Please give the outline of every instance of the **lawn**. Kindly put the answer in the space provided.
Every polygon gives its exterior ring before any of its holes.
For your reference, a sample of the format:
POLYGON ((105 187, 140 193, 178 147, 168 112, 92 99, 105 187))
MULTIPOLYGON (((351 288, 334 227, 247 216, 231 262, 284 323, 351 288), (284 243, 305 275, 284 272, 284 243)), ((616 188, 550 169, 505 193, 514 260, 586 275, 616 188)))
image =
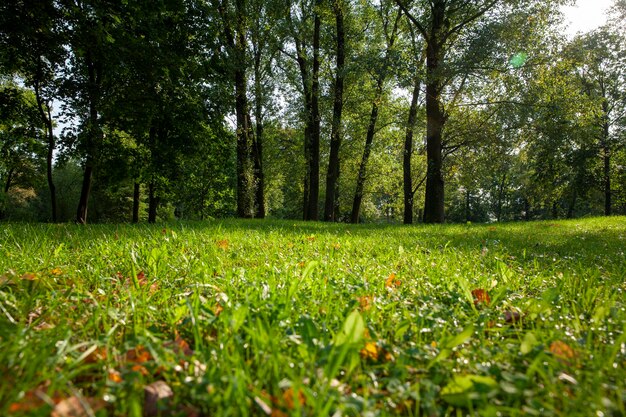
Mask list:
POLYGON ((114 416, 391 416, 395 415, 436 416, 626 416, 626 218, 485 225, 412 226, 331 224, 266 221, 219 221, 148 226, 0 224, 0 415, 75 416, 109 415, 114 416))

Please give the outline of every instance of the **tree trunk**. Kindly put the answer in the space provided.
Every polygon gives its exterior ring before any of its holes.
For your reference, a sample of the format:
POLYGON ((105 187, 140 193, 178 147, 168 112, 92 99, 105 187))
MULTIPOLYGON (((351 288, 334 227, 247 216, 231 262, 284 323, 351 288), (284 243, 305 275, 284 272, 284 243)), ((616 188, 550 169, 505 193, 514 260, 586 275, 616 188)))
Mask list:
POLYGON ((148 215, 148 222, 152 224, 156 222, 158 206, 159 204, 159 199, 156 195, 156 187, 153 180, 149 185, 149 193, 148 200, 149 198, 148 215))
POLYGON ((261 49, 259 48, 255 53, 255 62, 254 66, 255 74, 255 114, 256 130, 252 148, 253 150, 254 175, 255 181, 255 217, 260 218, 265 218, 266 213, 264 195, 264 177, 262 157, 263 155, 263 135, 264 131, 263 116, 263 91, 261 83, 261 49))
POLYGON ((414 196, 414 192, 412 182, 412 178, 411 163, 413 151, 413 141, 415 126, 417 115, 418 101, 421 84, 421 80, 416 76, 406 129, 403 158, 403 183, 404 205, 404 224, 413 224, 414 196))
POLYGON ((245 25, 245 0, 236 0, 236 33, 237 41, 235 47, 235 52, 237 65, 235 71, 235 100, 237 124, 237 215, 241 218, 247 218, 251 217, 251 210, 249 174, 249 168, 250 142, 249 138, 250 134, 247 94, 246 63, 246 45, 247 43, 245 25))
POLYGON ((13 174, 15 170, 15 168, 11 167, 13 168, 10 168, 7 174, 7 179, 4 186, 4 193, 7 194, 12 184, 13 174))
POLYGON ((333 120, 332 118, 330 150, 329 161, 326 182, 326 189, 324 219, 326 221, 336 221, 338 217, 338 203, 340 167, 340 161, 339 154, 342 138, 342 122, 343 100, 345 73, 345 40, 344 19, 343 10, 339 0, 333 0, 333 8, 336 19, 336 32, 337 36, 336 45, 336 75, 334 87, 333 120))
POLYGON ((87 224, 88 204, 88 199, 90 194, 93 171, 93 165, 88 158, 84 170, 82 185, 77 212, 76 222, 79 224, 87 224))
POLYGON ((465 218, 466 222, 471 222, 471 194, 469 189, 466 189, 465 192, 466 196, 465 201, 465 218))
POLYGON ((100 140, 101 133, 100 131, 96 101, 99 95, 100 82, 101 76, 101 70, 97 63, 93 60, 91 51, 87 51, 86 61, 89 81, 88 85, 89 91, 89 122, 86 149, 87 154, 83 179, 77 212, 76 222, 79 224, 86 224, 87 220, 88 202, 90 194, 94 167, 94 162, 96 145, 100 140))
POLYGON ((576 187, 573 191, 572 199, 569 205, 567 213, 567 219, 572 219, 574 216, 574 212, 577 200, 578 194, 576 187))
POLYGON ((504 196, 504 188, 506 180, 506 173, 504 173, 502 178, 499 184, 498 193, 497 205, 496 210, 496 218, 497 222, 501 222, 502 218, 502 211, 504 196))
POLYGON ((132 223, 138 223, 139 221, 140 195, 140 183, 136 182, 134 183, 133 198, 132 220, 132 223))
POLYGON ((319 217, 319 187, 320 165, 320 122, 319 99, 320 41, 320 31, 321 21, 319 8, 321 4, 321 0, 316 0, 315 5, 314 29, 313 38, 313 62, 311 92, 311 119, 310 156, 308 212, 308 220, 316 221, 319 217))
POLYGON ((603 110, 604 118, 601 147, 602 145, 603 171, 603 184, 605 200, 605 216, 610 216, 612 213, 612 201, 610 168, 611 152, 609 141, 610 130, 609 126, 608 117, 609 110, 606 98, 603 103, 603 110))
POLYGON ((351 223, 357 224, 359 221, 360 210, 363 197, 364 187, 366 176, 367 165, 371 151, 379 111, 378 104, 382 96, 383 86, 383 77, 378 78, 375 97, 372 106, 366 138, 365 146, 358 172, 356 187, 351 215, 351 223))
MULTIPOLYGON (((440 49, 436 39, 431 39, 427 53, 427 75, 426 98, 427 136, 426 150, 427 154, 427 174, 425 194, 424 223, 441 223, 445 222, 444 205, 444 183, 442 169, 442 136, 445 120, 440 97, 439 66, 440 49)), ((438 32, 443 22, 433 18, 433 33, 438 32)))
POLYGON ((34 87, 37 105, 40 117, 46 128, 47 148, 46 162, 47 180, 50 194, 52 222, 57 222, 58 218, 57 213, 56 188, 53 179, 53 158, 55 147, 55 141, 51 114, 50 109, 50 103, 44 104, 38 79, 36 79, 34 83, 34 87))

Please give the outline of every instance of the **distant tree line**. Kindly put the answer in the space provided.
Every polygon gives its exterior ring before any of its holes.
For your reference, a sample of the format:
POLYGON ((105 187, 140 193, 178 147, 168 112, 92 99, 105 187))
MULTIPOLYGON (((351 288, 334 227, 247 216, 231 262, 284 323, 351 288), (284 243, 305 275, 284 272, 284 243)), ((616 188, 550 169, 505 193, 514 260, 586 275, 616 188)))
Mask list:
POLYGON ((0 6, 0 219, 61 222, 154 221, 171 218, 200 219, 231 216, 357 222, 374 221, 440 223, 446 221, 507 221, 599 215, 626 214, 626 2, 616 1, 603 27, 570 39, 562 35, 561 0, 125 0, 13 0, 0 6))

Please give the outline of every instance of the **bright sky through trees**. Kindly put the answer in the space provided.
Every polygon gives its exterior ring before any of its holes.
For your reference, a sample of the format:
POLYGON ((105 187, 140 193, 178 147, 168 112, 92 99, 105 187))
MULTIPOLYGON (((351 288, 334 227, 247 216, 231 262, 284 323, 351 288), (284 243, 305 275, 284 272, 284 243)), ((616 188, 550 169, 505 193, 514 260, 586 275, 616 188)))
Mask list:
POLYGON ((575 6, 568 6, 563 8, 565 16, 565 22, 568 26, 566 33, 570 36, 574 35, 578 32, 587 32, 600 26, 606 22, 606 13, 612 4, 612 0, 577 0, 575 6))

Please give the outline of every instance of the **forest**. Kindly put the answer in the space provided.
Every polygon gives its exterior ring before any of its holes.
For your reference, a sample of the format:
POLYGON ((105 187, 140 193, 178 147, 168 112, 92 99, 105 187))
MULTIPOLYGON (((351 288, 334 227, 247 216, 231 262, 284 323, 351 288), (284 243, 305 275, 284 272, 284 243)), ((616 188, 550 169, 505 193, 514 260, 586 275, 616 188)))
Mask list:
POLYGON ((153 222, 170 219, 261 218, 393 223, 492 222, 626 214, 626 0, 616 0, 603 27, 572 37, 565 36, 562 10, 565 0, 16 0, 0 4, 0 220, 51 222, 153 222))

